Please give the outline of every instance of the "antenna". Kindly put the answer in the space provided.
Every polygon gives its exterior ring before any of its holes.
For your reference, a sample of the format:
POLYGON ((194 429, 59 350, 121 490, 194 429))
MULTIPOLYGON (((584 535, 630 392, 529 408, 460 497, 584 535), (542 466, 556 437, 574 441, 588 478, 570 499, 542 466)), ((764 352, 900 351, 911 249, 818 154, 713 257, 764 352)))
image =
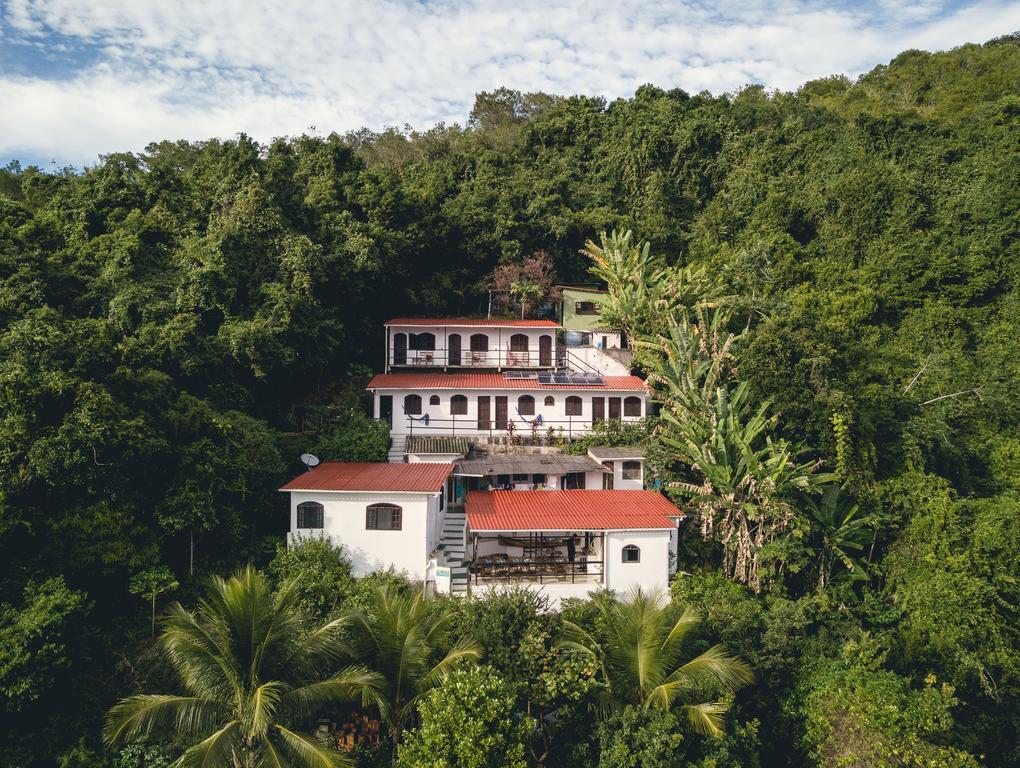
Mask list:
POLYGON ((307 466, 308 470, 310 470, 319 464, 320 460, 314 455, 307 453, 303 453, 300 458, 303 463, 307 466))

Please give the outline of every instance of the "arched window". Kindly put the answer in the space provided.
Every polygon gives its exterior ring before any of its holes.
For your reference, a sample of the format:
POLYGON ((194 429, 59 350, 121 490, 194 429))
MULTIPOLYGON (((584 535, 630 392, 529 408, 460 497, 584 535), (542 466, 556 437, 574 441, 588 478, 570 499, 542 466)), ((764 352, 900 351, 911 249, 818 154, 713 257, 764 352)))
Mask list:
POLYGON ((405 414, 410 415, 420 415, 422 412, 422 400, 420 396, 416 394, 410 394, 405 396, 403 405, 405 414))
POLYGON ((641 480, 641 462, 631 460, 633 461, 623 461, 622 466, 621 477, 625 480, 641 480))
POLYGON ((450 411, 451 415, 466 415, 467 413, 468 401, 466 396, 462 395, 452 395, 450 403, 450 411))
POLYGON ((402 530, 402 508, 398 505, 387 503, 377 503, 366 506, 366 530, 402 530))
POLYGON ((510 350, 517 352, 527 352, 529 347, 529 341, 527 335, 518 333, 519 334, 513 334, 510 338, 510 350))
POLYGON ((297 505, 297 528, 302 529, 320 529, 324 528, 324 508, 322 504, 315 502, 303 502, 297 505))
POLYGON ((435 335, 429 332, 422 332, 424 333, 410 334, 409 349, 420 351, 435 351, 435 335))
POLYGON ((437 395, 431 395, 429 402, 430 406, 436 406, 440 404, 440 397, 437 395))
POLYGON ((544 400, 544 406, 555 406, 555 398, 552 396, 546 396, 544 400))
POLYGON ((520 415, 534 415, 535 411, 535 397, 528 395, 519 396, 517 409, 520 415))
POLYGON ((622 548, 622 563, 636 563, 640 562, 640 548, 634 545, 627 545, 622 548))
POLYGON ((642 414, 642 402, 639 397, 632 396, 625 398, 623 408, 624 416, 631 417, 640 417, 642 414))
POLYGON ((470 336, 470 348, 472 352, 488 352, 488 338, 487 334, 477 333, 470 336))
POLYGON ((580 397, 576 396, 570 396, 566 398, 565 405, 565 413, 569 416, 582 416, 582 401, 580 397))

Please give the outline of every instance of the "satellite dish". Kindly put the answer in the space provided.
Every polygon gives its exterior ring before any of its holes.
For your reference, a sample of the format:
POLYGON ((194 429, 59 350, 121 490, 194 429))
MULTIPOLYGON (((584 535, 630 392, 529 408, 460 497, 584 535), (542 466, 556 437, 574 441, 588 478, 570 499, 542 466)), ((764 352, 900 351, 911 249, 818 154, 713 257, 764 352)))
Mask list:
POLYGON ((317 457, 309 453, 301 454, 301 461, 310 469, 311 469, 318 465, 320 461, 317 457))

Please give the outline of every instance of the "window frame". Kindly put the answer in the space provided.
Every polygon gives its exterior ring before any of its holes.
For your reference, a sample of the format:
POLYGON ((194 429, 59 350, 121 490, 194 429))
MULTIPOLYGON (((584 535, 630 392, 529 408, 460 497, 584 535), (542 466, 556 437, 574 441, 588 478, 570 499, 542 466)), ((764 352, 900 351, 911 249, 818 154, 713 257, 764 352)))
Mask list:
POLYGON ((642 462, 634 460, 628 460, 621 462, 621 478, 624 480, 641 480, 642 472, 642 462))
POLYGON ((623 416, 628 417, 642 417, 643 404, 641 398, 636 396, 628 396, 624 398, 623 405, 623 416))
POLYGON ((319 530, 324 529, 324 507, 321 503, 312 501, 306 501, 298 504, 296 508, 296 528, 299 530, 319 530), (307 525, 307 513, 312 512, 317 513, 317 519, 318 525, 307 525))
POLYGON ((599 303, 595 301, 585 300, 576 300, 574 309, 575 315, 600 315, 599 303))
POLYGON ((519 414, 523 416, 531 416, 535 415, 536 404, 535 399, 532 395, 522 395, 518 397, 517 409, 519 414))
POLYGON ((565 398, 565 416, 583 416, 583 400, 580 396, 572 395, 565 398))
POLYGON ((451 396, 450 405, 450 415, 467 415, 468 411, 468 399, 466 395, 456 394, 451 396))
POLYGON ((366 506, 365 530, 370 530, 387 531, 402 530, 402 523, 403 511, 401 506, 390 502, 376 502, 366 506), (378 513, 384 509, 390 514, 390 523, 389 527, 379 527, 378 513))
POLYGON ((403 408, 405 415, 421 415, 422 413, 423 402, 421 396, 415 393, 410 393, 403 398, 403 408), (408 408, 409 402, 413 403, 417 402, 416 410, 408 408))
POLYGON ((637 545, 629 544, 621 548, 621 563, 627 564, 640 563, 641 561, 641 550, 637 545), (628 553, 635 553, 635 558, 628 558, 628 553))
POLYGON ((436 406, 440 405, 440 397, 437 395, 432 395, 429 399, 429 406, 436 406))
POLYGON ((544 407, 554 407, 556 403, 554 396, 549 395, 544 398, 544 407))

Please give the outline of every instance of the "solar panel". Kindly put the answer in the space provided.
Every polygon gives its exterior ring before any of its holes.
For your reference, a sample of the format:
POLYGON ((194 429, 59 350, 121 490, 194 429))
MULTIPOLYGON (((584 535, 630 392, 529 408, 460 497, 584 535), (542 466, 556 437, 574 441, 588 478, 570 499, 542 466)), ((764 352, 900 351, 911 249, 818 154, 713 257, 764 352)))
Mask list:
POLYGON ((562 385, 571 383, 571 374, 559 373, 554 373, 552 380, 554 384, 558 384, 562 385))
POLYGON ((552 374, 545 372, 537 374, 539 384, 546 385, 553 383, 552 378, 552 374))

